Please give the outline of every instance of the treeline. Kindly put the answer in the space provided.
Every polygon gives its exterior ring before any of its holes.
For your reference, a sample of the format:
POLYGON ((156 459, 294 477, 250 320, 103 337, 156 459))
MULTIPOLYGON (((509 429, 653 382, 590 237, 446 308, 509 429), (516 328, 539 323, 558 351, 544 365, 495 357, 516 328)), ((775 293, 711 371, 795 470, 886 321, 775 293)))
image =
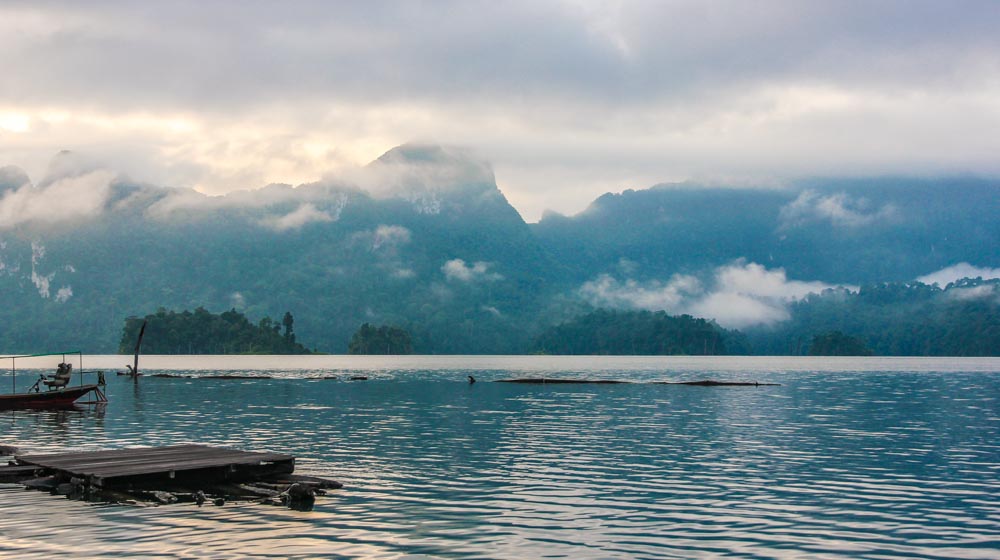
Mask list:
MULTIPOLYGON (((862 287, 857 291, 834 289, 808 296, 788 306, 789 319, 773 326, 752 328, 743 332, 725 329, 712 321, 686 315, 672 316, 663 312, 595 310, 541 331, 530 343, 519 345, 511 352, 575 355, 776 355, 1000 356, 1000 280, 965 279, 942 288, 920 283, 889 283, 862 287)), ((235 309, 215 315, 200 307, 193 311, 173 312, 161 308, 154 315, 126 319, 118 352, 131 353, 143 321, 148 323, 142 351, 160 354, 304 354, 310 351, 297 342, 291 312, 278 322, 266 317, 254 324, 235 309)), ((365 323, 355 332, 347 344, 349 354, 406 354, 434 351, 426 330, 409 323, 405 328, 365 323)), ((482 324, 469 317, 457 330, 483 328, 482 324)), ((535 326, 526 320, 521 329, 529 334, 535 326)))
POLYGON ((405 355, 413 353, 413 346, 410 334, 401 328, 384 325, 377 327, 365 322, 352 337, 348 346, 348 353, 354 355, 405 355))
POLYGON ((294 332, 294 317, 287 311, 279 324, 267 316, 254 325, 245 316, 234 309, 218 314, 211 313, 201 306, 192 311, 174 312, 161 308, 154 314, 143 317, 130 317, 126 319, 119 345, 119 353, 132 353, 143 322, 147 324, 141 351, 148 354, 308 354, 312 352, 297 342, 294 332))
POLYGON ((749 349, 741 333, 720 328, 716 323, 688 315, 672 316, 664 312, 599 310, 576 318, 547 330, 536 338, 531 349, 532 353, 571 355, 713 355, 746 354, 749 349))
POLYGON ((811 295, 789 306, 790 318, 776 326, 758 327, 741 332, 723 329, 712 321, 684 315, 670 316, 663 312, 597 310, 543 331, 527 351, 536 353, 582 355, 721 355, 729 354, 845 356, 1000 356, 1000 280, 977 279, 962 279, 943 288, 921 283, 888 283, 863 287, 858 290, 834 289, 811 295))
POLYGON ((801 355, 809 353, 815 336, 837 331, 855 338, 876 356, 1000 356, 1000 280, 962 279, 943 288, 918 282, 908 283, 888 283, 861 287, 857 292, 837 288, 808 296, 790 307, 790 319, 774 327, 750 330, 746 333, 755 354, 778 355, 801 355))

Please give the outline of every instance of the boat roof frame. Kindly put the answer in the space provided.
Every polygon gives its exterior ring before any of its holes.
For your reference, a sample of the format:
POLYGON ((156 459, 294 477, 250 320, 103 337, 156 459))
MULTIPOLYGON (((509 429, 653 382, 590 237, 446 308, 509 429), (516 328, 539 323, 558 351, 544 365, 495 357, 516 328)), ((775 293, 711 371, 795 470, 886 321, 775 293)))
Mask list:
POLYGON ((74 355, 82 355, 82 351, 78 350, 72 351, 56 352, 21 355, 14 355, 0 356, 0 360, 30 358, 38 357, 74 355))
POLYGON ((76 355, 78 359, 79 386, 84 386, 83 374, 84 374, 82 359, 82 351, 76 349, 75 351, 57 352, 22 355, 18 355, 0 356, 0 360, 11 359, 11 367, 10 372, 11 376, 12 394, 16 394, 16 360, 20 359, 41 357, 54 356, 62 356, 64 360, 66 355, 76 355))

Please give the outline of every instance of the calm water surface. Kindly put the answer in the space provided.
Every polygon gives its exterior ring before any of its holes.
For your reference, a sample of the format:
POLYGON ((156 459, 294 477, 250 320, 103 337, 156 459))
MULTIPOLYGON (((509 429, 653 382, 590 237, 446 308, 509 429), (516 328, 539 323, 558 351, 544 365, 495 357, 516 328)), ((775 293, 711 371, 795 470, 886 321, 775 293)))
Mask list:
MULTIPOLYGON (((190 375, 184 379, 108 377, 110 404, 101 410, 0 412, 0 442, 33 452, 85 450, 193 442, 296 454, 298 471, 339 479, 346 487, 318 500, 310 513, 248 503, 198 508, 192 504, 152 507, 93 505, 0 484, 0 556, 7 558, 141 557, 146 558, 436 558, 706 558, 727 556, 773 558, 1000 558, 1000 359, 965 359, 423 357, 144 357, 145 371, 190 375), (489 381, 518 376, 577 377, 638 381, 732 379, 782 383, 775 387, 700 387, 653 385, 509 385, 489 381), (273 377, 269 379, 207 379, 226 372, 273 377), (369 381, 348 381, 351 375, 368 375, 369 381)), ((84 368, 123 368, 126 357, 85 357, 84 368)), ((31 384, 39 372, 25 369, 16 376, 18 386, 31 384)))

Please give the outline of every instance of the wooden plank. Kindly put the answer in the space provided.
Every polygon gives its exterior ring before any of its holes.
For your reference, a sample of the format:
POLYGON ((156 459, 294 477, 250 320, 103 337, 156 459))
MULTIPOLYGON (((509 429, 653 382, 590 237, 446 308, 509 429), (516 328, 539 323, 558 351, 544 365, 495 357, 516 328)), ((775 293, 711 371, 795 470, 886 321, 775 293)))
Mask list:
POLYGON ((0 482, 12 482, 21 480, 26 478, 30 478, 38 468, 30 465, 28 466, 0 466, 0 482))
POLYGON ((66 466, 63 470, 73 470, 78 472, 103 476, 111 476, 118 472, 136 472, 140 471, 159 472, 186 470, 216 466, 223 467, 231 465, 258 465, 264 463, 273 463, 290 461, 294 459, 290 457, 280 460, 264 460, 254 457, 188 457, 181 460, 139 461, 124 463, 88 465, 74 465, 66 466))
POLYGON ((126 448, 110 450, 66 452, 66 453, 19 456, 16 459, 24 461, 43 460, 53 463, 57 463, 66 460, 75 461, 83 457, 96 459, 107 458, 120 458, 150 455, 166 455, 176 453, 186 449, 192 449, 207 448, 207 446, 188 444, 183 445, 148 448, 126 448))
POLYGON ((290 460, 291 456, 278 454, 233 452, 186 452, 182 453, 158 454, 119 455, 98 457, 83 456, 63 458, 54 461, 34 456, 20 458, 20 462, 42 465, 50 468, 71 469, 84 469, 146 464, 173 464, 194 461, 216 461, 222 463, 230 462, 247 463, 268 462, 290 460))
POLYGON ((196 445, 177 446, 150 448, 128 448, 116 450, 112 450, 41 455, 30 455, 18 456, 17 461, 50 466, 122 461, 147 461, 165 458, 172 458, 180 460, 191 457, 216 457, 221 459, 257 457, 263 460, 277 460, 292 459, 291 455, 265 452, 250 452, 225 448, 196 445))
POLYGON ((155 448, 137 448, 102 451, 20 456, 17 462, 65 472, 77 476, 85 477, 110 478, 130 476, 163 474, 204 469, 231 468, 235 466, 249 466, 286 463, 294 464, 294 457, 284 454, 261 452, 253 452, 197 445, 181 445, 155 448))

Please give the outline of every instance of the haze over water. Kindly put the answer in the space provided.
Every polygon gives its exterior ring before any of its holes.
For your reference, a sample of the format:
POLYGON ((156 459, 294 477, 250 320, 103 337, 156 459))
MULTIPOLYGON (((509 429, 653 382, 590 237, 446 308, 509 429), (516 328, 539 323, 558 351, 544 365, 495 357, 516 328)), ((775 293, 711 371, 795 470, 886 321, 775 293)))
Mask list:
MULTIPOLYGON (((104 410, 0 412, 0 442, 29 451, 88 450, 191 442, 290 453, 297 457, 297 471, 340 479, 346 487, 318 499, 311 513, 246 503, 198 508, 192 504, 152 507, 92 505, 0 484, 0 557, 23 558, 83 557, 212 558, 283 557, 681 558, 731 556, 773 558, 999 558, 1000 551, 1000 363, 999 359, 528 357, 144 357, 145 372, 194 376, 177 379, 143 377, 137 382, 109 375, 109 404, 104 410), (628 380, 626 385, 518 385, 491 383, 495 379, 530 376, 628 380), (652 380, 694 380, 709 378, 781 383, 765 387, 699 387, 637 383, 652 380), (235 373, 272 377, 256 379, 196 378, 235 373), (348 381, 352 375, 367 375, 368 381, 348 381)), ((127 357, 85 357, 85 368, 121 368, 127 357)), ((19 372, 18 385, 31 383, 39 371, 19 372)))

